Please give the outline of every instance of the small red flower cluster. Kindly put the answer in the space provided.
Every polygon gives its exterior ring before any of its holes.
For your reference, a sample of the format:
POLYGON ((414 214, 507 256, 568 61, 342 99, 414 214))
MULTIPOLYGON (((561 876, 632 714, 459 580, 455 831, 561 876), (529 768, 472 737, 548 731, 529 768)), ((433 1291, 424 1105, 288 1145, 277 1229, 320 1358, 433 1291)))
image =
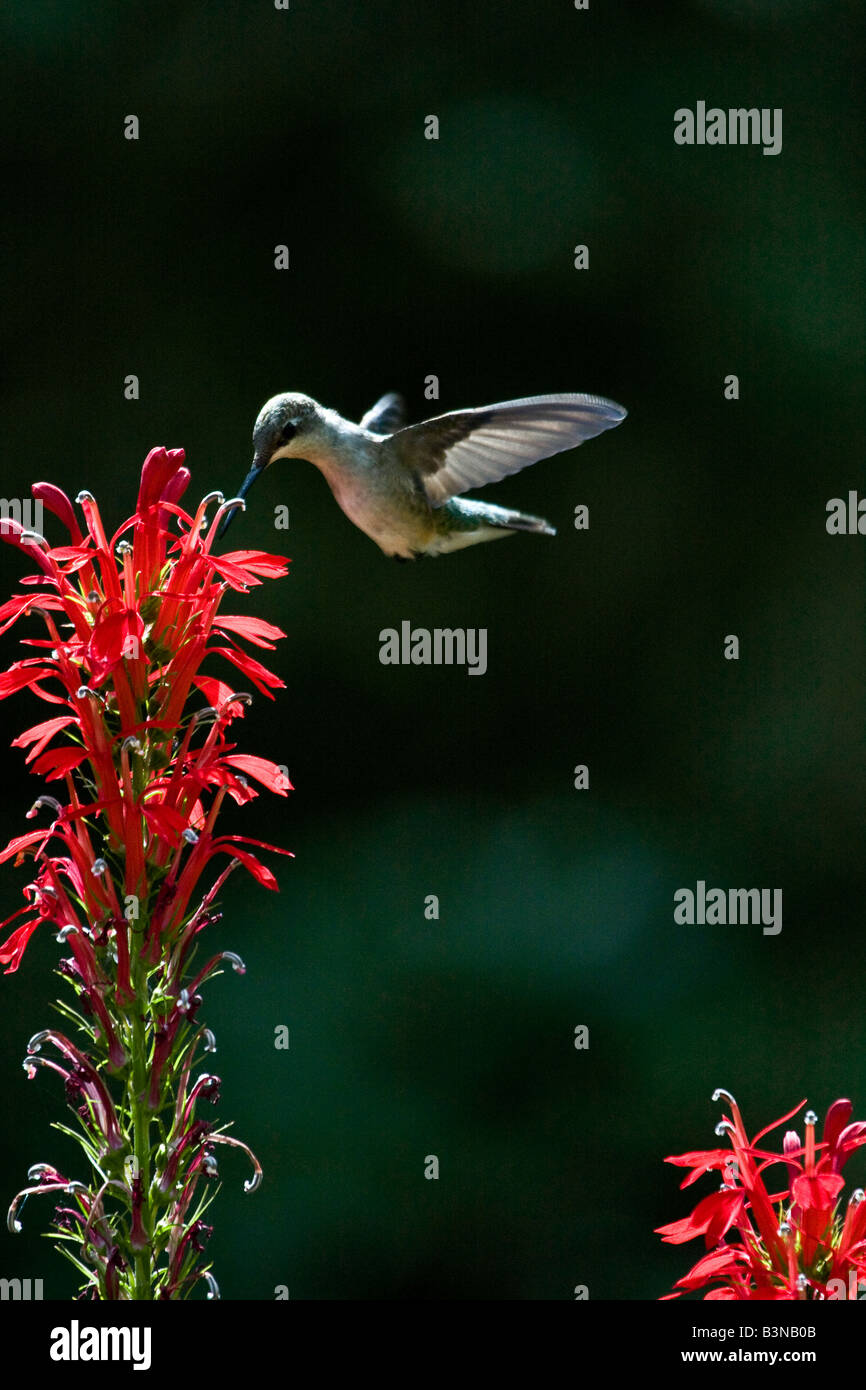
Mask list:
POLYGON ((844 1184, 841 1170, 853 1152, 866 1143, 866 1122, 849 1122, 854 1107, 848 1099, 837 1100, 828 1110, 820 1143, 815 1140, 818 1118, 811 1110, 804 1115, 805 1144, 793 1130, 785 1134, 781 1155, 758 1146, 763 1137, 798 1113, 806 1101, 749 1140, 736 1101, 726 1092, 718 1089, 712 1099, 727 1101, 732 1115, 724 1117, 715 1132, 730 1139, 731 1148, 689 1152, 664 1161, 692 1169, 680 1186, 687 1187, 713 1169, 724 1177, 721 1189, 700 1201, 690 1216, 656 1229, 667 1243, 680 1244, 703 1235, 708 1251, 675 1286, 677 1292, 664 1296, 671 1298, 712 1285, 704 1299, 787 1300, 857 1298, 861 1279, 866 1280, 866 1202, 863 1189, 855 1189, 843 1210, 840 1200, 844 1184), (773 1194, 766 1189, 763 1173, 775 1166, 783 1166, 788 1178, 785 1186, 773 1194))
MULTIPOLYGON (((198 669, 208 654, 224 656, 266 696, 285 683, 235 643, 235 635, 266 649, 285 633, 261 619, 218 612, 227 588, 241 590, 286 573, 286 560, 254 550, 214 555, 210 547, 221 516, 204 532, 209 496, 191 517, 176 505, 189 480, 182 450, 154 449, 144 463, 136 513, 109 541, 93 497, 79 495, 88 530, 83 536, 68 497, 52 484, 34 484, 33 495, 66 525, 72 543, 50 549, 44 539, 9 519, 0 524, 0 534, 32 557, 42 573, 21 580, 32 592, 16 595, 0 607, 1 633, 24 615, 40 612, 49 633, 46 639, 22 639, 40 654, 14 663, 0 678, 0 699, 25 687, 64 712, 21 733, 12 746, 29 747, 27 758, 37 776, 66 781, 68 805, 42 797, 29 815, 46 805, 56 813, 53 825, 15 837, 0 855, 0 862, 32 850, 41 866, 36 882, 26 889, 27 905, 6 921, 26 917, 0 948, 0 962, 14 972, 33 932, 41 922, 77 929, 69 940, 84 980, 95 984, 95 966, 81 924, 124 922, 130 899, 147 925, 144 946, 154 960, 162 944, 190 931, 183 924, 197 882, 210 860, 222 852, 245 866, 265 887, 276 888, 274 875, 242 846, 246 837, 214 835, 214 821, 226 792, 240 803, 255 796, 247 777, 282 795, 291 788, 282 768, 262 758, 236 753, 225 732, 249 699, 198 669), (190 718, 177 739, 192 686, 202 691, 210 707, 190 718), (83 803, 70 773, 84 765, 92 798, 83 803), (100 817, 104 842, 96 851, 87 824, 100 817), (111 872, 107 857, 125 850, 123 878, 111 872), (166 528, 169 513, 185 528, 176 539, 166 528), (201 744, 193 743, 208 718, 212 724, 201 744), (61 854, 45 854, 50 840, 60 841, 61 854), (73 742, 48 747, 60 732, 73 742), (211 789, 217 791, 207 811, 203 799, 211 789)), ((124 932, 116 937, 121 992, 129 992, 124 932)))
POLYGON ((200 1258, 210 1228, 201 1219, 213 1193, 196 1198, 198 1183, 216 1176, 215 1144, 243 1148, 255 1168, 246 1190, 257 1187, 262 1171, 247 1147, 195 1113, 197 1105, 218 1100, 219 1079, 208 1073, 192 1078, 197 1050, 214 1051, 213 1034, 193 1021, 202 1002, 199 989, 225 959, 241 974, 242 960, 227 950, 192 968, 200 932, 220 917, 215 900, 229 873, 241 864, 266 888, 277 889, 276 878, 248 846, 289 853, 249 837, 217 834, 215 822, 226 795, 242 805, 257 795, 251 781, 283 796, 291 789, 284 766, 237 751, 227 732, 253 697, 200 670, 206 656, 223 657, 268 698, 284 683, 235 640, 270 650, 283 631, 262 619, 220 612, 227 591, 243 591, 287 572, 287 560, 255 550, 213 554, 213 540, 229 506, 214 492, 190 515, 178 503, 190 479, 180 450, 154 449, 144 463, 135 514, 109 539, 92 495, 80 493, 84 531, 66 494, 48 483, 33 486, 34 497, 66 526, 70 543, 56 546, 11 520, 0 521, 0 535, 32 559, 39 572, 21 580, 25 589, 0 607, 0 633, 30 614, 42 616, 48 636, 21 640, 37 653, 14 663, 0 678, 0 699, 27 687, 59 712, 16 738, 36 775, 65 784, 66 802, 41 794, 28 816, 49 810, 51 824, 14 838, 0 854, 0 863, 33 855, 37 872, 24 890, 25 905, 1 926, 23 918, 0 947, 0 962, 14 972, 36 927, 51 923, 69 954, 58 967, 77 995, 78 1009, 58 1005, 88 1041, 82 1046, 54 1028, 33 1036, 24 1065, 31 1078, 41 1066, 60 1074, 81 1131, 77 1136, 95 1174, 90 1185, 66 1178, 51 1164, 34 1164, 9 1213, 10 1230, 20 1230, 17 1213, 28 1194, 66 1193, 72 1202, 56 1210, 55 1225, 63 1251, 85 1277, 84 1292, 101 1299, 185 1298, 199 1278, 217 1295, 216 1282, 200 1258), (203 875, 217 855, 230 857, 198 902, 193 901, 203 875), (40 1055, 46 1043, 58 1053, 58 1060, 40 1055), (187 708, 198 691, 205 707, 187 708))

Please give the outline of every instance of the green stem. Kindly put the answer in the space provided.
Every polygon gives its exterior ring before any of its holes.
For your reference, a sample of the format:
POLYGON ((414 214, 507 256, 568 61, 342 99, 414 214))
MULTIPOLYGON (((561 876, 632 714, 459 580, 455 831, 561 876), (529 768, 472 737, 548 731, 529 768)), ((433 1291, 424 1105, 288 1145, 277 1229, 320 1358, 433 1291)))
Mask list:
MULTIPOLYGON (((131 983, 135 994, 132 1021, 132 1065, 130 1073, 129 1105, 133 1126, 133 1149, 137 1174, 141 1178, 142 1196, 141 1220, 144 1230, 150 1243, 153 1226, 150 1199, 151 1171, 150 1113, 148 1104, 147 1023, 150 1013, 150 1001, 148 991, 148 968, 138 949, 144 936, 143 923, 137 923, 142 931, 130 931, 130 948, 131 983)), ((150 1244, 135 1252, 133 1298, 138 1301, 152 1300, 152 1249, 150 1244)), ((140 756, 132 759, 132 779, 134 796, 141 797, 147 784, 150 770, 148 756, 140 756)))
MULTIPOLYGON (((152 1234, 152 1218, 150 1204, 151 1163, 150 1116, 148 1104, 147 1044, 146 1021, 149 1009, 146 963, 142 960, 133 935, 131 946, 131 973, 135 996, 132 1020, 132 1063, 129 1075, 128 1099, 133 1126, 133 1148, 137 1172, 141 1179, 143 1197, 141 1215, 144 1229, 149 1241, 152 1234)), ((138 1300, 151 1300, 153 1296, 152 1285, 151 1250, 149 1246, 135 1253, 134 1284, 133 1299, 138 1300)))

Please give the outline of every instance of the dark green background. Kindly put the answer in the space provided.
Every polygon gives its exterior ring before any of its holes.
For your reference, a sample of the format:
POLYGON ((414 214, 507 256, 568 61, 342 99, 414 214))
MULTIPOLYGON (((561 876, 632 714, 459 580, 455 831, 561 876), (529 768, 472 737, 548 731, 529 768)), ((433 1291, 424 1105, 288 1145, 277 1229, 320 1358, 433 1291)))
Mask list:
MULTIPOLYGON (((593 3, 339 3, 108 4, 14 0, 3 12, 3 493, 22 496, 37 477, 96 493, 112 526, 132 509, 141 459, 153 443, 186 447, 195 494, 237 486, 249 463, 252 419, 272 392, 301 389, 356 419, 384 389, 403 390, 413 417, 548 390, 606 393, 629 407, 626 424, 576 453, 542 463, 484 495, 554 520, 557 540, 524 536, 414 566, 393 564, 347 521, 312 467, 280 464, 260 484, 234 539, 292 555, 291 577, 250 595, 243 609, 279 621, 290 635, 274 659, 288 689, 250 711, 242 747, 288 765, 297 790, 287 803, 266 797, 230 823, 295 848, 296 862, 278 864, 281 896, 234 880, 212 945, 241 951, 249 973, 211 984, 202 1014, 218 1034, 223 1116, 263 1159, 261 1193, 243 1196, 244 1164, 225 1151, 211 1252, 224 1297, 335 1299, 568 1299, 579 1282, 596 1298, 656 1299, 701 1251, 662 1246, 652 1228, 691 1209, 664 1155, 714 1143, 713 1087, 730 1087, 756 1130, 807 1095, 818 1112, 844 1094, 866 1115, 863 920, 863 538, 826 535, 826 500, 863 486, 860 30, 857 5, 813 0, 593 3), (417 626, 487 627, 489 672, 380 666, 378 631, 407 617, 417 626), (784 931, 675 926, 672 893, 696 882, 784 889, 784 931), (697 102, 784 108, 784 149, 676 147, 672 113, 697 102), (590 272, 571 268, 575 243, 590 245, 590 272), (590 791, 572 790, 574 764, 590 765, 590 791), (438 407, 422 399, 426 374, 440 376, 438 407), (273 270, 273 247, 290 245, 291 271, 273 270), (289 535, 272 529, 278 502, 291 508, 289 535), (740 402, 723 400, 723 378, 740 375, 740 402), (572 529, 575 504, 590 506, 590 531, 572 529), (741 638, 740 662, 722 659, 727 633, 741 638), (123 401, 126 374, 140 376, 141 400, 123 401), (439 143, 422 138, 427 113, 441 118, 439 143), (423 918, 426 894, 440 895, 440 922, 423 918), (277 1024, 290 1026, 291 1051, 274 1051, 277 1024), (122 138, 127 113, 142 122, 137 144, 122 138), (588 1053, 571 1044, 578 1023, 590 1026, 588 1053), (422 1178, 429 1153, 440 1158, 440 1181, 422 1178)), ((3 1202, 35 1160, 77 1160, 48 1124, 65 1113, 53 1076, 27 1085, 19 1064, 27 1037, 49 1022, 56 945, 47 931, 0 987, 3 1202)), ((42 1239, 51 1207, 30 1204, 23 1238, 2 1237, 0 1275, 44 1277, 47 1296, 64 1298, 74 1285, 42 1239)), ((20 832, 37 784, 2 748, 2 837, 20 832)), ((2 708, 3 743, 45 714, 26 692, 2 708)), ((3 916, 18 907, 25 870, 0 875, 3 916)), ((12 591, 22 558, 4 548, 0 592, 12 591)))

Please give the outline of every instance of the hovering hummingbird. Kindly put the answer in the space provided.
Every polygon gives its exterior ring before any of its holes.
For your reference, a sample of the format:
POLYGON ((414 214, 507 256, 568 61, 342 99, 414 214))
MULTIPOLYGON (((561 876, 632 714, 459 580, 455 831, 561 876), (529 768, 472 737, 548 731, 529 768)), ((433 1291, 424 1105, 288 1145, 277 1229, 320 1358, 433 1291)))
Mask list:
MULTIPOLYGON (((277 459, 301 458, 315 465, 323 474, 343 512, 388 555, 402 560, 447 552, 521 531, 555 535, 555 528, 541 518, 478 500, 465 500, 458 494, 496 481, 546 457, 574 447, 623 421, 627 411, 609 399, 583 394, 545 395, 453 412, 406 427, 404 403, 397 393, 386 394, 355 425, 304 394, 286 393, 271 397, 260 411, 253 430, 254 459, 237 496, 244 498, 256 479, 277 459)), ((220 531, 222 536, 236 512, 227 514, 220 531)))

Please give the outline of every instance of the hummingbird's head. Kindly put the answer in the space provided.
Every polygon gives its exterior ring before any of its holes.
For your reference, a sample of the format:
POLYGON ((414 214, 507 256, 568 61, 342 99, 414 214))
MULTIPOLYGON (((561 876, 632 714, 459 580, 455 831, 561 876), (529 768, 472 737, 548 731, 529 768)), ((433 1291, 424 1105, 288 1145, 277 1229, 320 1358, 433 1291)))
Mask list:
MULTIPOLYGON (((260 411, 253 429, 254 456, 251 467, 236 496, 244 498, 253 484, 269 465, 277 459, 289 457, 304 457, 315 444, 323 418, 322 408, 311 398, 299 393, 283 393, 268 400, 260 411)), ((218 534, 223 535, 236 514, 236 510, 226 513, 218 534)))
POLYGON ((277 458, 304 456, 305 446, 314 442, 317 425, 322 417, 321 409, 313 399, 300 393, 283 393, 268 400, 259 413, 253 431, 254 456, 252 469, 257 475, 277 458))

